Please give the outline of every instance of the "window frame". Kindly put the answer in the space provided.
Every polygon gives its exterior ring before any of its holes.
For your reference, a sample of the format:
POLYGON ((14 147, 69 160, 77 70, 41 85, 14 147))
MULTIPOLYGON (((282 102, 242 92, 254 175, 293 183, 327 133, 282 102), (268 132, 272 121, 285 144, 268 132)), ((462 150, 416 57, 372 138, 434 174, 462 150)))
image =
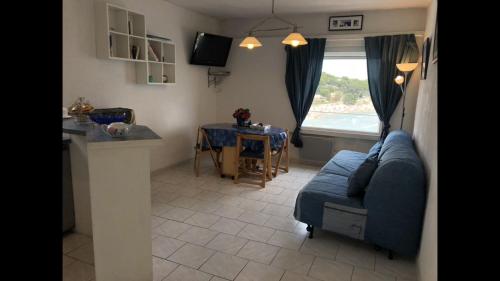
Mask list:
MULTIPOLYGON (((378 132, 375 133, 358 131, 337 129, 306 126, 301 126, 301 133, 308 135, 314 135, 331 136, 353 138, 365 139, 374 140, 378 139, 381 133, 382 129, 382 122, 379 120, 378 132)), ((332 52, 326 51, 323 61, 330 59, 366 59, 366 53, 359 51, 334 51, 332 52)))

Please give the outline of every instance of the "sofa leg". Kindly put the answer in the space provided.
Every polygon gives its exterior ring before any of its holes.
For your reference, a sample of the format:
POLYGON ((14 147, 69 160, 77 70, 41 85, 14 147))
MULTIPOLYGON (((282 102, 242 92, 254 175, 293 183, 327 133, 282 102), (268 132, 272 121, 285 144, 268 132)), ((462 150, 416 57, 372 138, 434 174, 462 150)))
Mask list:
POLYGON ((306 228, 306 229, 309 233, 309 239, 312 239, 313 238, 313 234, 314 228, 312 225, 308 225, 306 228))
POLYGON ((389 260, 393 260, 394 258, 394 254, 392 250, 388 250, 388 258, 389 260))

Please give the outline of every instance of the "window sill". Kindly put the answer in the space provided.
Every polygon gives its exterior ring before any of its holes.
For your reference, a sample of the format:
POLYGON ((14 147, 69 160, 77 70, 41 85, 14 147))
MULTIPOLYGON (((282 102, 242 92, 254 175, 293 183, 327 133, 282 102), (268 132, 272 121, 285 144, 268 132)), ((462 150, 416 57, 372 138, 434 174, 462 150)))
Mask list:
POLYGON ((379 140, 380 134, 367 133, 347 131, 334 130, 330 129, 324 129, 308 127, 302 127, 301 130, 301 134, 306 135, 328 136, 333 137, 337 137, 357 139, 375 140, 379 140))

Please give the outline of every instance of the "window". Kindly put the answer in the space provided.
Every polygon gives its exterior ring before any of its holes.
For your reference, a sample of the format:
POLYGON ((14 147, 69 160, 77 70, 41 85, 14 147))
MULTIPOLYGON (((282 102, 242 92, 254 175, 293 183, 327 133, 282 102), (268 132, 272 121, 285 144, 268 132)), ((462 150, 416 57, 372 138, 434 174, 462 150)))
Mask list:
POLYGON ((335 131, 347 133, 368 134, 378 135, 380 131, 380 122, 372 103, 369 92, 367 76, 367 66, 365 52, 326 52, 324 57, 321 79, 311 107, 307 116, 302 125, 303 129, 311 129, 325 131, 335 131))

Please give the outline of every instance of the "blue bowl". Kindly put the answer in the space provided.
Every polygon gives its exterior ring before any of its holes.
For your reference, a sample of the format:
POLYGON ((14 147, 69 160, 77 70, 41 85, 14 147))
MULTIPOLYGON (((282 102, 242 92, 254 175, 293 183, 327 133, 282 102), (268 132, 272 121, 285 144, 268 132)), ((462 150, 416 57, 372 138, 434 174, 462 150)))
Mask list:
POLYGON ((96 123, 101 124, 109 125, 110 123, 117 122, 124 122, 127 118, 126 114, 90 114, 89 116, 92 121, 96 123))

